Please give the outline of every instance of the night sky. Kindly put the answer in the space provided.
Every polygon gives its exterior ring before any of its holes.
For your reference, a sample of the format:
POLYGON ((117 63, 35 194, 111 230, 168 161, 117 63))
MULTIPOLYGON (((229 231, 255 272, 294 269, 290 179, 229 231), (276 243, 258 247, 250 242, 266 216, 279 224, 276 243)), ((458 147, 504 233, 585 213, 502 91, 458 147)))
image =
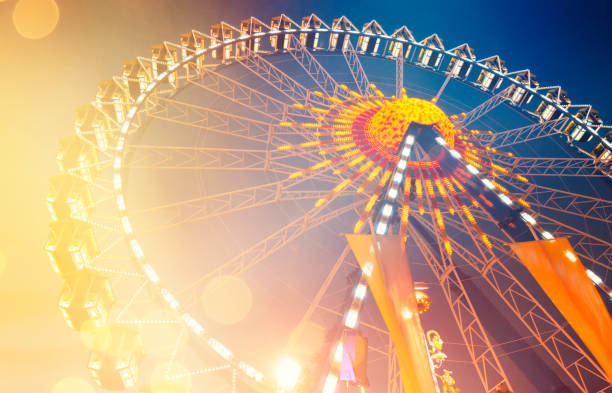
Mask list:
POLYGON ((478 60, 498 53, 510 71, 528 68, 536 74, 541 86, 562 85, 574 104, 592 104, 607 124, 612 116, 612 102, 609 98, 612 32, 612 3, 604 0, 591 2, 543 1, 486 2, 482 1, 397 1, 391 2, 351 1, 220 1, 150 0, 58 1, 60 17, 57 27, 48 37, 37 40, 22 38, 13 27, 12 16, 15 0, 0 0, 0 131, 1 135, 0 264, 0 390, 48 393, 59 379, 72 376, 88 378, 84 364, 87 356, 78 338, 65 325, 55 306, 62 283, 52 271, 43 249, 49 219, 44 200, 48 187, 47 178, 57 173, 55 161, 58 139, 73 134, 74 109, 91 101, 95 94, 97 82, 119 74, 123 62, 140 55, 149 56, 151 46, 164 40, 177 41, 179 35, 192 29, 207 32, 210 25, 223 20, 236 26, 240 19, 253 15, 266 22, 283 12, 297 21, 313 12, 330 25, 333 18, 345 15, 359 28, 374 17, 388 33, 405 24, 418 41, 435 32, 442 38, 447 49, 466 42, 474 48, 478 60))

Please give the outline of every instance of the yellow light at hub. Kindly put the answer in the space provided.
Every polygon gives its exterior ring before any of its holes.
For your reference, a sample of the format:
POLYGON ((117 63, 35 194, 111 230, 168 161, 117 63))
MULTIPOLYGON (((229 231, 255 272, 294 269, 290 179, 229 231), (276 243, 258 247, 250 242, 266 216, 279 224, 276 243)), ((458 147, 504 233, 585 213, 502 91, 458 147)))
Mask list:
POLYGON ((428 125, 435 125, 438 129, 449 146, 454 146, 454 129, 452 124, 444 112, 434 104, 428 101, 415 98, 400 98, 392 101, 385 105, 370 118, 366 132, 366 136, 371 144, 378 144, 389 151, 394 152, 397 150, 404 136, 406 131, 412 122, 428 125))

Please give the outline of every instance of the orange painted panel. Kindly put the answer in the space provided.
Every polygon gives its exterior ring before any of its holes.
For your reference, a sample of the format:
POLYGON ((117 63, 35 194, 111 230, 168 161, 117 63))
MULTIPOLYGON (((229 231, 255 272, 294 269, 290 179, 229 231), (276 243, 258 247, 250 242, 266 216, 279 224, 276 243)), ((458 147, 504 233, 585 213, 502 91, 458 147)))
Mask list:
POLYGON ((405 392, 416 393, 435 393, 437 389, 431 366, 414 294, 412 278, 406 256, 401 246, 401 236, 345 235, 362 270, 372 272, 366 278, 371 292, 380 310, 396 348, 405 392))
POLYGON ((612 328, 612 320, 602 300, 570 243, 566 238, 551 239, 511 244, 512 248, 548 296, 563 315, 596 359, 610 380, 612 380, 612 328))

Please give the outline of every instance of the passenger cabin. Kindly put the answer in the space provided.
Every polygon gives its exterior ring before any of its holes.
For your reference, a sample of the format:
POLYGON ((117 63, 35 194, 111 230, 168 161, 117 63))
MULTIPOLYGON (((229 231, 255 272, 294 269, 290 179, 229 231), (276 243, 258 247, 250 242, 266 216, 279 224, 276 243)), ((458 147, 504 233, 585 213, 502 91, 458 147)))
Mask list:
MULTIPOLYGON (((558 119, 562 114, 560 111, 556 110, 555 106, 551 104, 543 100, 538 106, 535 112, 541 121, 545 121, 558 119)), ((565 107, 571 105, 571 101, 568 97, 566 92, 559 87, 556 87, 547 91, 546 96, 548 98, 560 106, 565 107)))
POLYGON ((85 322, 91 323, 90 328, 98 328, 106 325, 111 307, 115 302, 115 298, 108 277, 97 272, 85 269, 66 276, 64 285, 58 303, 58 307, 64 319, 68 326, 78 331, 82 328, 85 322))
POLYGON ((395 59, 399 56, 400 50, 403 50, 403 56, 406 60, 411 53, 412 45, 415 41, 413 36, 410 30, 405 26, 403 26, 394 31, 394 33, 390 36, 398 39, 398 41, 390 41, 388 46, 386 55, 395 59))
MULTIPOLYGON (((605 146, 601 141, 594 149, 591 154, 592 154, 594 158, 603 163, 608 164, 612 163, 612 155, 611 148, 605 146)), ((608 144, 612 146, 612 131, 609 131, 604 138, 608 143, 608 144)))
POLYGON ((442 39, 437 36, 437 34, 434 34, 424 39, 421 43, 425 46, 420 50, 417 60, 417 62, 424 66, 428 67, 437 68, 440 64, 443 57, 442 51, 444 50, 442 39))
POLYGON ((106 151, 109 147, 110 143, 114 141, 115 137, 111 124, 111 119, 102 113, 92 104, 77 108, 77 114, 75 122, 75 128, 77 135, 82 137, 94 144, 102 151, 106 151))
POLYGON ((128 91, 132 99, 136 99, 146 89, 148 84, 152 81, 151 67, 150 64, 144 62, 138 59, 128 61, 123 64, 123 79, 128 87, 128 91))
MULTIPOLYGON (((568 137, 570 141, 587 142, 591 140, 593 136, 588 130, 571 120, 568 125, 565 127, 564 132, 568 137)), ((590 107, 582 108, 576 114, 577 118, 585 121, 587 125, 597 131, 603 122, 599 116, 598 111, 590 107)))
POLYGON ((365 53, 373 55, 376 55, 378 52, 381 40, 380 34, 385 35, 386 34, 382 27, 374 20, 364 24, 362 31, 365 35, 361 35, 358 40, 357 51, 361 53, 365 53))
MULTIPOLYGON (((205 35, 197 31, 193 30, 187 33, 181 34, 180 38, 181 50, 181 58, 183 60, 197 52, 205 49, 206 45, 205 40, 205 35)), ((191 68, 197 72, 201 71, 204 66, 205 60, 205 55, 202 54, 197 57, 195 61, 185 64, 185 68, 188 74, 191 68)))
POLYGON ((233 30, 231 26, 224 22, 219 23, 211 26, 210 30, 211 42, 212 45, 219 45, 219 47, 212 50, 212 57, 220 60, 223 62, 225 62, 232 57, 232 45, 223 45, 224 42, 233 38, 233 30))
POLYGON ((50 222, 50 233, 45 248, 53 268, 59 274, 64 275, 72 273, 76 271, 82 270, 91 263, 92 259, 96 257, 99 253, 98 247, 91 224, 72 218, 68 218, 50 222))
MULTIPOLYGON (((159 44, 152 47, 152 61, 151 65, 153 78, 158 78, 159 75, 163 74, 169 70, 169 68, 178 62, 178 53, 177 48, 166 42, 159 44)), ((173 85, 176 83, 177 72, 176 71, 169 72, 166 77, 162 80, 173 85)))
POLYGON ((99 346, 94 343, 94 349, 91 351, 88 362, 88 368, 92 377, 100 387, 110 390, 122 390, 131 388, 136 384, 141 361, 144 354, 144 348, 142 336, 138 331, 121 325, 116 324, 109 326, 107 335, 96 335, 95 339, 105 340, 107 345, 102 344, 99 346))
POLYGON ((240 37, 252 36, 251 38, 244 40, 237 44, 237 48, 238 54, 243 55, 247 53, 247 50, 256 53, 260 52, 261 48, 261 37, 253 37, 253 35, 263 32, 264 23, 254 17, 250 17, 250 18, 242 20, 240 24, 240 37))
POLYGON ((99 82, 95 101, 96 106, 101 109, 104 113, 118 123, 122 123, 125 119, 129 103, 128 100, 128 94, 126 90, 113 79, 99 82))
POLYGON ((60 173, 66 173, 71 172, 88 182, 94 181, 100 170, 95 166, 98 162, 97 151, 93 146, 78 136, 71 136, 60 140, 59 145, 59 150, 56 156, 56 160, 60 173))
POLYGON ((353 24, 344 16, 334 19, 332 22, 332 31, 330 35, 329 42, 329 50, 337 50, 341 51, 345 50, 348 44, 349 35, 349 31, 357 33, 359 32, 353 24))
POLYGON ((503 79, 501 76, 495 74, 493 71, 504 74, 508 71, 505 66, 505 62, 496 55, 495 56, 480 60, 479 63, 485 66, 480 73, 475 84, 483 90, 488 91, 493 91, 499 88, 503 79))
POLYGON ((539 84, 536 80, 536 76, 528 70, 524 70, 516 73, 515 79, 521 83, 521 85, 516 85, 514 84, 510 85, 507 96, 509 99, 511 104, 518 107, 519 106, 530 103, 531 99, 533 98, 533 94, 527 91, 523 86, 529 87, 536 90, 539 86, 539 84))
POLYGON ((275 34, 270 36, 270 42, 273 50, 284 50, 288 49, 291 36, 291 33, 286 33, 283 31, 290 29, 294 26, 297 27, 298 25, 286 15, 282 14, 282 15, 272 18, 270 23, 271 31, 277 31, 281 33, 275 34))
POLYGON ((303 46, 309 49, 314 49, 312 50, 321 49, 318 46, 320 35, 320 33, 316 30, 321 28, 323 25, 326 29, 328 27, 321 19, 314 14, 309 15, 311 16, 302 17, 301 26, 302 30, 308 30, 305 32, 300 33, 300 41, 303 46))
POLYGON ((84 180, 74 175, 64 173, 50 178, 50 188, 46 198, 47 205, 53 221, 60 219, 74 218, 85 221, 89 216, 90 211, 92 210, 93 198, 87 182, 84 180))
POLYGON ((451 74, 451 76, 455 78, 464 79, 468 77, 470 72, 472 68, 472 64, 470 62, 463 60, 465 59, 473 61, 476 59, 473 49, 467 44, 464 44, 450 50, 450 52, 457 56, 452 58, 448 65, 447 72, 451 74))

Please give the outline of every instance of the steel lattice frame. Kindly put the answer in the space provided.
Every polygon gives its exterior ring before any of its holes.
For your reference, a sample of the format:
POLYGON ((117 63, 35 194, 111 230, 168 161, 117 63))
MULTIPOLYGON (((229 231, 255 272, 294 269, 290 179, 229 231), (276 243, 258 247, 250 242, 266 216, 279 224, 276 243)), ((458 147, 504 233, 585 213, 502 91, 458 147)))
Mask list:
MULTIPOLYGON (((287 53, 325 94, 342 100, 350 96, 313 54, 323 52, 342 53, 360 94, 375 94, 359 58, 366 55, 395 61, 398 86, 402 86, 404 62, 438 73, 443 63, 433 67, 413 60, 417 51, 427 50, 445 60, 460 60, 472 69, 498 76, 505 88, 496 87, 496 93, 455 122, 465 127, 507 101, 513 89, 521 89, 555 110, 559 117, 549 121, 522 109, 521 104, 513 106, 535 120, 534 124, 490 134, 477 134, 472 137, 486 147, 507 147, 522 142, 562 135, 564 127, 570 122, 583 129, 610 152, 612 145, 593 126, 570 112, 571 106, 560 103, 509 73, 493 68, 484 59, 479 61, 423 42, 407 41, 401 37, 325 27, 301 27, 283 15, 288 24, 282 29, 264 26, 260 32, 243 31, 226 24, 220 24, 240 37, 213 37, 193 31, 194 44, 163 43, 158 52, 167 58, 137 58, 130 66, 137 71, 112 79, 123 99, 118 101, 99 95, 90 108, 104 125, 101 129, 77 128, 77 135, 100 156, 89 166, 63 169, 70 175, 80 179, 94 189, 95 200, 85 210, 114 202, 118 216, 92 215, 85 220, 96 228, 101 251, 90 263, 90 269, 125 278, 136 291, 124 304, 114 320, 127 323, 152 323, 156 321, 122 321, 121 316, 147 288, 165 305, 169 324, 176 324, 180 336, 186 330, 223 359, 222 366, 197 371, 193 374, 227 370, 265 390, 273 389, 272 382, 206 332, 187 310, 189 300, 181 306, 176 297, 197 298, 196 286, 216 273, 240 274, 308 231, 365 204, 365 199, 358 199, 339 208, 329 208, 333 199, 311 210, 230 259, 180 293, 170 293, 147 260, 131 226, 129 214, 147 213, 147 209, 134 209, 125 205, 126 176, 130 169, 240 171, 266 171, 281 176, 282 180, 155 207, 174 211, 172 220, 155 229, 172 227, 284 201, 318 200, 328 193, 324 190, 303 190, 296 186, 310 179, 328 183, 330 188, 342 178, 333 172, 315 172, 296 179, 288 176, 305 168, 287 161, 296 157, 311 166, 320 160, 316 151, 278 151, 295 135, 311 141, 316 138, 294 127, 279 127, 282 122, 296 123, 318 116, 311 108, 322 99, 265 58, 268 54, 287 53), (126 138, 141 135, 153 119, 264 144, 267 148, 209 148, 128 144, 126 138), (178 94, 186 88, 204 90, 256 112, 263 120, 179 101, 178 94), (237 63, 282 94, 287 101, 278 99, 222 74, 223 67, 237 63), (347 42, 340 51, 307 46, 308 35, 339 34, 347 42), (381 50, 355 49, 350 37, 381 39, 381 50), (287 44, 267 51, 254 48, 254 41, 272 38, 287 44), (101 173, 93 180, 82 174, 91 167, 101 173), (208 64, 203 59, 215 52, 218 59, 208 64), (393 56, 391 46, 401 44, 399 55, 393 56), (116 114, 104 109, 111 104, 116 114), (413 54, 404 53, 405 44, 413 54), (125 256, 111 255, 115 251, 125 256)), ((505 266, 500 257, 516 259, 506 246, 507 240, 490 235, 493 251, 479 246, 478 235, 464 219, 448 219, 449 226, 473 239, 477 254, 452 240, 456 252, 451 259, 442 250, 442 241, 434 224, 417 215, 415 220, 437 238, 436 251, 409 223, 408 232, 424 250, 423 255, 440 283, 486 392, 493 392, 500 382, 510 385, 487 334, 466 293, 456 267, 458 259, 478 272, 545 350, 579 391, 612 391, 604 373, 585 350, 505 266), (600 380, 595 388, 586 383, 593 377, 600 380)), ((547 212, 557 211, 612 226, 612 203, 608 200, 536 184, 525 184, 504 177, 506 187, 529 202, 539 223, 556 236, 573 236, 573 245, 583 261, 605 272, 603 288, 611 282, 607 272, 612 269, 612 242, 547 216, 547 212)), ((550 158, 491 155, 492 161, 512 168, 513 173, 524 177, 559 176, 610 177, 610 165, 577 146, 581 158, 550 158)), ((340 266, 345 264, 346 247, 303 319, 307 320, 315 309, 326 309, 319 304, 340 266)), ((391 344, 388 348, 372 348, 389 358, 388 391, 397 391, 397 367, 391 344)), ((456 76, 454 68, 448 68, 446 79, 435 98, 439 98, 450 79, 467 84, 470 75, 456 76)), ((357 188, 351 185, 333 198, 352 196, 357 188)), ((474 212, 479 220, 493 222, 486 213, 474 212)), ((172 362, 177 348, 168 354, 172 362)))

